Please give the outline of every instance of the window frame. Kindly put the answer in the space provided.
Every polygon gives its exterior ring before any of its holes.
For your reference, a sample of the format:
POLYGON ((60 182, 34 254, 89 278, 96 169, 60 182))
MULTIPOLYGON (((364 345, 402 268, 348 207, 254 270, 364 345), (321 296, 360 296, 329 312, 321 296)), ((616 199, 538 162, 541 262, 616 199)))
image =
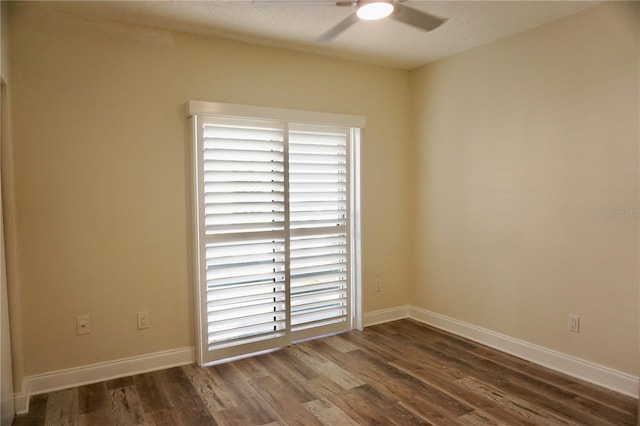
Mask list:
MULTIPOLYGON (((348 127, 350 132, 349 187, 349 216, 350 226, 348 233, 351 249, 349 253, 349 280, 350 328, 362 330, 361 251, 360 178, 360 144, 365 121, 364 117, 351 115, 278 108, 211 102, 191 100, 185 105, 186 114, 190 121, 192 196, 192 240, 189 245, 192 252, 193 268, 196 344, 196 358, 199 365, 212 364, 205 359, 208 352, 206 344, 208 333, 207 327, 203 320, 203 301, 202 286, 206 281, 202 268, 206 261, 206 255, 202 245, 205 240, 203 187, 201 166, 203 162, 203 151, 200 146, 202 123, 202 116, 280 120, 286 123, 297 123, 348 127)), ((285 338, 275 338, 269 345, 265 345, 265 350, 269 350, 275 341, 278 348, 290 343, 287 337, 292 331, 288 328, 285 338)), ((215 362, 219 362, 229 358, 224 358, 215 362)))

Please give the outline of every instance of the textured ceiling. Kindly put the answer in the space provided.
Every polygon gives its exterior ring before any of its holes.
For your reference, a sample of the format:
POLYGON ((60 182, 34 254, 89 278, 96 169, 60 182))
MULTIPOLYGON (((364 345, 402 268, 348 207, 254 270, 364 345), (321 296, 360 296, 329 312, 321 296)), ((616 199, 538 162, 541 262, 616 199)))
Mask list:
POLYGON ((364 61, 377 64, 409 69, 530 29, 559 18, 581 11, 600 2, 574 1, 431 1, 406 0, 403 5, 449 19, 446 23, 432 32, 425 32, 394 20, 360 21, 328 43, 317 45, 314 40, 354 11, 355 7, 339 7, 313 4, 313 0, 308 5, 302 0, 280 6, 263 6, 255 4, 250 0, 213 0, 206 1, 100 1, 46 2, 48 8, 98 19, 151 26, 211 36, 223 37, 253 43, 364 61))

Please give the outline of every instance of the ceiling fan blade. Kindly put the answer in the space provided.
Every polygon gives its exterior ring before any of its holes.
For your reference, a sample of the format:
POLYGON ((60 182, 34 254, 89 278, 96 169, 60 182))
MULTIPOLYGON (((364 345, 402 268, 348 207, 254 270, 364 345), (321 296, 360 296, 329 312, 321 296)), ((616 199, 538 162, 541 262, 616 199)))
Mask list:
POLYGON ((394 3, 395 11, 388 17, 421 29, 425 31, 430 31, 435 29, 445 22, 446 22, 446 19, 440 18, 400 4, 401 3, 394 3))
POLYGON ((353 13, 340 22, 315 40, 316 44, 324 43, 332 39, 341 33, 359 20, 356 14, 357 13, 353 13))

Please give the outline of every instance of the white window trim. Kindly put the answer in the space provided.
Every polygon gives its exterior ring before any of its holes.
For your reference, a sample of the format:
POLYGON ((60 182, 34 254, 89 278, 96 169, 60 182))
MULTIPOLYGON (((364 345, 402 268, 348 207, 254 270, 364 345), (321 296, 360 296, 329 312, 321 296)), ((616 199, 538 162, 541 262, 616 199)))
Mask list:
POLYGON ((293 122, 342 126, 354 128, 350 137, 352 158, 351 163, 353 179, 350 180, 351 202, 350 206, 352 231, 350 232, 351 256, 350 279, 352 284, 351 291, 351 327, 362 331, 362 288, 361 225, 360 188, 360 147, 361 131, 365 126, 365 118, 361 116, 246 105, 190 100, 185 107, 186 116, 190 118, 192 171, 192 217, 193 240, 190 245, 194 251, 192 255, 193 261, 194 285, 195 294, 194 301, 195 306, 196 356, 199 366, 204 364, 203 336, 205 332, 202 322, 201 275, 201 263, 204 259, 205 254, 201 252, 201 242, 204 237, 201 225, 200 195, 199 178, 198 122, 196 115, 210 115, 251 118, 275 119, 293 122))
POLYGON ((365 128, 365 118, 361 116, 320 112, 309 111, 290 109, 255 106, 190 100, 186 106, 186 113, 189 118, 195 115, 219 115, 223 116, 274 119, 303 123, 332 125, 350 127, 365 128))

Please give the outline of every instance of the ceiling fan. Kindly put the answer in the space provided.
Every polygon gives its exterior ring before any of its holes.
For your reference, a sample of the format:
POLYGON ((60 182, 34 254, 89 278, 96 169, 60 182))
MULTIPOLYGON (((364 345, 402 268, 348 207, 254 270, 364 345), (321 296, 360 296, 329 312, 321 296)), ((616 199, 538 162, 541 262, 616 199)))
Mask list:
POLYGON ((253 0, 253 3, 258 5, 287 6, 298 6, 302 5, 309 6, 328 5, 342 7, 351 7, 355 6, 356 10, 351 14, 319 37, 314 41, 317 43, 324 43, 329 41, 353 25, 360 20, 376 20, 388 17, 426 31, 434 30, 447 20, 403 5, 404 0, 284 0, 253 0))

